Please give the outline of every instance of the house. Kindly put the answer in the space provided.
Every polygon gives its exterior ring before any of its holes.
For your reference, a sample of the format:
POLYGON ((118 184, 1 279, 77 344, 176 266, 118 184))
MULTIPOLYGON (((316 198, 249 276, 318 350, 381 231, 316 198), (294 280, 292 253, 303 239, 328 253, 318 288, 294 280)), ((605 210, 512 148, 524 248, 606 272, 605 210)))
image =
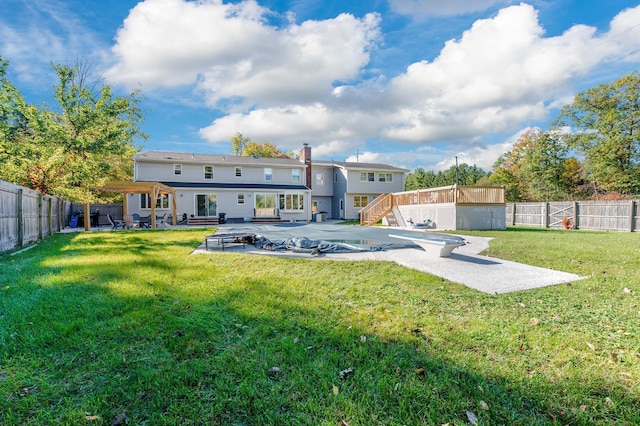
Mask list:
MULTIPOLYGON (((229 222, 262 221, 310 222, 317 214, 324 213, 327 218, 346 219, 357 219, 359 210, 381 193, 403 191, 405 169, 379 164, 329 162, 325 161, 311 162, 311 149, 306 143, 301 150, 299 159, 263 158, 150 151, 134 155, 134 181, 159 182, 175 189, 175 199, 178 221, 187 217, 191 222, 216 223, 219 218, 229 222)), ((151 203, 148 194, 129 194, 127 201, 129 215, 136 213, 145 216, 150 213, 151 203)), ((163 194, 156 201, 156 215, 170 214, 172 204, 171 195, 163 194)))

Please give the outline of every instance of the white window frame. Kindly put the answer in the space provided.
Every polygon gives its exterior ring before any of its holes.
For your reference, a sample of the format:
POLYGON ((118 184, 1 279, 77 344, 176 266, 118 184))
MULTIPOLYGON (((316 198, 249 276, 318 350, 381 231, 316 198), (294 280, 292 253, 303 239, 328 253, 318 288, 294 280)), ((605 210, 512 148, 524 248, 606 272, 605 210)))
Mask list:
POLYGON ((245 194, 241 193, 238 193, 237 196, 237 205, 244 205, 245 203, 245 194))
POLYGON ((264 168, 264 180, 267 181, 273 181, 273 169, 271 168, 264 168))
POLYGON ((324 173, 316 173, 316 182, 315 182, 317 186, 324 186, 324 173))
POLYGON ((369 202, 369 196, 365 195, 354 195, 353 198, 353 207, 356 208, 362 208, 366 206, 369 202))
POLYGON ((182 165, 180 164, 175 164, 173 165, 174 169, 174 175, 182 175, 182 165))
POLYGON ((213 180, 214 178, 214 166, 210 165, 207 165, 203 166, 203 178, 206 180, 213 180), (210 173, 210 176, 208 178, 208 174, 210 173), (208 170, 210 167, 210 172, 208 170))
POLYGON ((301 174, 300 169, 292 169, 292 182, 294 182, 299 183, 301 180, 301 174))
POLYGON ((379 182, 386 183, 391 183, 393 180, 393 174, 391 173, 379 173, 379 182))
POLYGON ((287 192, 278 194, 278 204, 280 211, 291 212, 299 212, 304 211, 305 207, 305 194, 302 192, 287 192))
POLYGON ((375 173, 373 172, 360 172, 360 182, 375 182, 375 173))
POLYGON ((242 177, 242 167, 236 166, 235 169, 235 176, 238 177, 242 177))
MULTIPOLYGON (((170 194, 159 194, 158 198, 156 201, 156 209, 169 209, 170 202, 169 204, 170 198, 169 200, 170 194)), ((139 199, 140 203, 140 210, 151 210, 151 205, 150 198, 149 194, 141 194, 139 199)))

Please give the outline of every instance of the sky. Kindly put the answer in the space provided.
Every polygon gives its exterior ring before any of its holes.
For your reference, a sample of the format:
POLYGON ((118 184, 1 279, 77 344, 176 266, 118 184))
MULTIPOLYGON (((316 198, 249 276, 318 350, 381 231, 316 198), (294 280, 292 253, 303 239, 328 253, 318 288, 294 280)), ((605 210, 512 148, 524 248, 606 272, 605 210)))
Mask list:
POLYGON ((138 88, 142 93, 145 122, 142 127, 150 139, 138 142, 147 150, 230 155, 232 137, 238 132, 256 142, 270 142, 283 151, 298 152, 304 142, 311 146, 313 159, 383 163, 409 169, 446 170, 458 161, 490 170, 499 156, 510 149, 521 133, 535 126, 546 130, 559 111, 579 92, 638 71, 640 60, 640 1, 617 0, 530 0, 526 2, 503 0, 224 0, 0 0, 0 56, 10 62, 8 77, 29 103, 53 105, 51 96, 57 80, 50 64, 74 65, 80 62, 91 64, 91 71, 121 97, 138 88))

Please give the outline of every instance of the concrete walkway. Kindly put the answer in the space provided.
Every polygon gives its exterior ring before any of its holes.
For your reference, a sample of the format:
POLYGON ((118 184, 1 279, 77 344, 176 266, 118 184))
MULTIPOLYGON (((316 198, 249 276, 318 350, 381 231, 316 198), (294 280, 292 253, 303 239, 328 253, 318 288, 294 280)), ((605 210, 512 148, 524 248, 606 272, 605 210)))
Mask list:
MULTIPOLYGON (((429 256, 418 246, 410 243, 398 243, 397 239, 388 236, 394 233, 407 233, 407 229, 388 227, 368 227, 341 225, 329 222, 321 223, 268 225, 240 224, 219 225, 219 232, 248 232, 263 236, 271 240, 283 240, 294 237, 306 237, 313 240, 321 240, 335 242, 343 242, 364 247, 384 244, 385 250, 349 253, 324 253, 319 256, 285 252, 273 252, 256 249, 252 246, 231 245, 225 247, 225 252, 242 252, 254 254, 312 259, 348 260, 368 260, 391 261, 403 266, 441 277, 446 279, 489 294, 500 294, 537 288, 571 282, 585 278, 577 275, 484 256, 479 254, 489 247, 489 238, 465 236, 468 244, 455 250, 450 256, 445 258, 429 256)), ((194 253, 220 253, 219 249, 211 249, 207 252, 203 243, 194 253)))

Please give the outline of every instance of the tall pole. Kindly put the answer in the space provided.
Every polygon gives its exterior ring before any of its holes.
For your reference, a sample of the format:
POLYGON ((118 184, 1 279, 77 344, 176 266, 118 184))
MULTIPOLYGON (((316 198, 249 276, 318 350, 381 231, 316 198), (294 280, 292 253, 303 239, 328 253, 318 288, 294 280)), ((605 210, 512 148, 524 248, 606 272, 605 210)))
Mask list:
POLYGON ((455 181, 456 187, 459 183, 459 173, 458 162, 458 158, 456 155, 455 160, 455 181))

